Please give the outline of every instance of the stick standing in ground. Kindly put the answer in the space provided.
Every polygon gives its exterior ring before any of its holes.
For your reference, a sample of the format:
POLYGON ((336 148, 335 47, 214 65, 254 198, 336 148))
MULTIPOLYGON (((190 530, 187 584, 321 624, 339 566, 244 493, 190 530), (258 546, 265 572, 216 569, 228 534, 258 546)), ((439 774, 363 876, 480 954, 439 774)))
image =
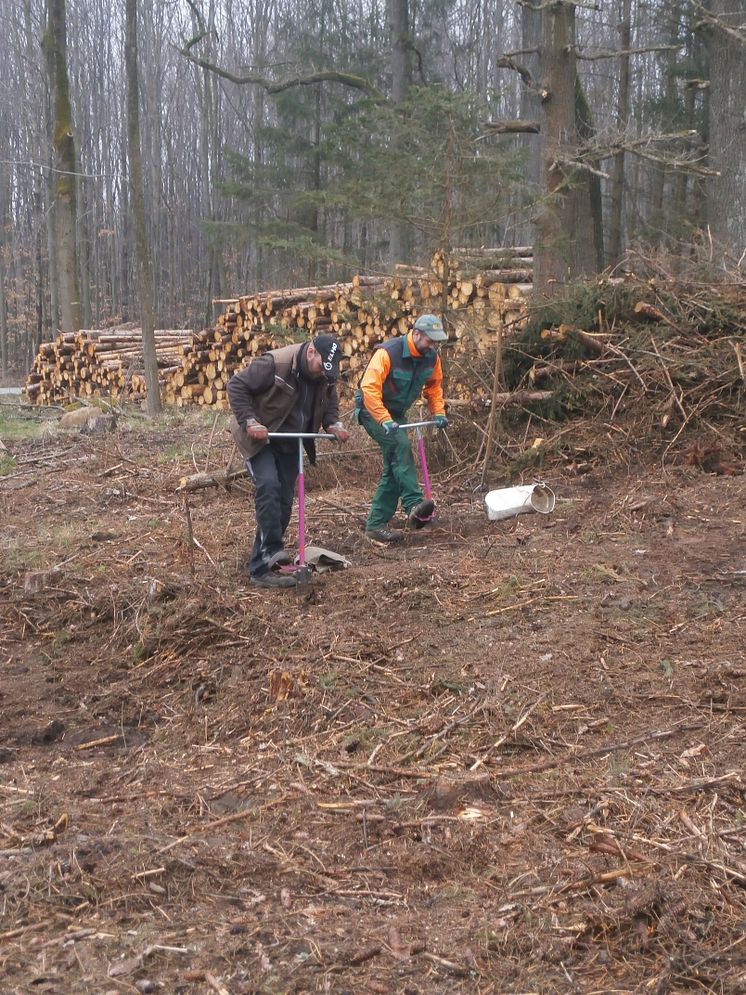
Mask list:
POLYGON ((422 528, 434 519, 435 503, 423 495, 407 431, 399 431, 399 424, 407 421, 407 410, 423 394, 431 415, 440 429, 448 426, 442 387, 442 366, 437 350, 438 344, 447 339, 441 320, 430 313, 418 318, 408 335, 387 340, 376 349, 360 380, 356 396, 356 418, 383 451, 384 469, 372 502, 365 529, 366 535, 372 541, 385 544, 401 541, 404 533, 388 527, 400 500, 410 528, 422 528))
MULTIPOLYGON (((280 569, 293 561, 284 549, 283 538, 290 519, 298 468, 297 442, 293 439, 268 439, 269 432, 317 432, 322 428, 344 443, 350 436, 339 419, 339 403, 336 389, 341 351, 338 341, 330 335, 320 335, 307 342, 270 351, 255 359, 230 379, 227 386, 228 399, 233 413, 229 427, 255 486, 257 532, 248 566, 251 583, 264 588, 295 587, 295 579, 280 569)), ((312 439, 303 441, 311 464, 315 464, 315 444, 312 439)))

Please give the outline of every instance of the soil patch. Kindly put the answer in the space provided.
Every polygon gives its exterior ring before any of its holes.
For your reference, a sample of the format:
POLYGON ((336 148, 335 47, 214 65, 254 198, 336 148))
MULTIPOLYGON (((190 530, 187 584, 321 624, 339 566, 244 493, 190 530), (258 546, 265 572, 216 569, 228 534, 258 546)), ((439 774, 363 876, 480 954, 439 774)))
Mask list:
POLYGON ((318 577, 309 596, 253 589, 243 569, 253 527, 250 487, 243 483, 188 496, 195 545, 190 549, 180 475, 227 463, 228 448, 185 425, 87 438, 50 437, 8 443, 22 490, 0 489, 0 656, 4 677, 0 693, 0 985, 7 992, 360 993, 745 991, 746 896, 744 782, 746 526, 743 477, 714 476, 695 466, 592 462, 583 468, 561 455, 543 473, 559 498, 555 514, 488 523, 475 468, 447 453, 452 469, 432 472, 441 515, 437 528, 411 535, 401 549, 379 549, 363 542, 362 527, 377 472, 377 456, 357 432, 339 459, 322 458, 308 478, 309 541, 345 554, 352 567, 318 577))

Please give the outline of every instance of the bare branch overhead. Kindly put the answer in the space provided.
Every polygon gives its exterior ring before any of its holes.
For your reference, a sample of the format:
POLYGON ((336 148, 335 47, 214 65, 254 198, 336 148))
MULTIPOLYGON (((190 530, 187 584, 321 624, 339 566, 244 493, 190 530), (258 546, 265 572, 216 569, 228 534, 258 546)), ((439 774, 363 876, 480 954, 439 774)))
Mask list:
POLYGON ((651 150, 652 146, 681 141, 689 142, 699 134, 692 129, 677 132, 642 136, 637 139, 628 139, 622 136, 612 136, 603 141, 592 144, 585 145, 578 150, 577 159, 581 161, 587 159, 597 160, 610 158, 623 152, 627 152, 649 161, 655 162, 673 170, 688 172, 700 176, 715 176, 720 175, 716 170, 700 165, 699 161, 690 155, 677 155, 670 152, 655 152, 651 150))
POLYGON ((540 129, 540 123, 535 121, 513 120, 494 120, 484 122, 484 127, 489 130, 500 134, 515 133, 539 133, 540 129))
POLYGON ((620 57, 624 56, 667 51, 678 51, 683 46, 675 44, 664 44, 662 45, 653 45, 614 51, 613 50, 593 52, 586 52, 576 49, 576 58, 589 61, 620 57))
POLYGON ((385 94, 363 77, 335 70, 324 70, 304 75, 298 75, 282 80, 272 80, 258 73, 250 73, 243 75, 238 75, 211 62, 193 55, 189 51, 205 34, 197 36, 178 51, 191 62, 213 73, 221 78, 240 85, 253 84, 260 86, 269 94, 280 93, 298 86, 308 86, 326 82, 334 82, 366 93, 377 101, 388 102, 385 94))
POLYGON ((531 90, 539 93, 543 100, 547 93, 538 86, 530 72, 524 65, 517 63, 508 55, 505 55, 496 60, 496 66, 509 69, 518 73, 526 87, 531 90))
POLYGON ((746 46, 746 26, 741 25, 737 26, 733 26, 729 24, 721 17, 714 14, 703 4, 697 0, 693 0, 693 5, 694 9, 701 18, 699 24, 695 25, 695 29, 705 26, 721 31, 727 35, 732 39, 746 46))
POLYGON ((541 11, 548 8, 561 6, 565 4, 569 6, 596 11, 600 11, 601 8, 599 4, 591 2, 583 2, 583 0, 545 0, 539 3, 530 2, 530 0, 516 0, 518 5, 534 11, 541 11))

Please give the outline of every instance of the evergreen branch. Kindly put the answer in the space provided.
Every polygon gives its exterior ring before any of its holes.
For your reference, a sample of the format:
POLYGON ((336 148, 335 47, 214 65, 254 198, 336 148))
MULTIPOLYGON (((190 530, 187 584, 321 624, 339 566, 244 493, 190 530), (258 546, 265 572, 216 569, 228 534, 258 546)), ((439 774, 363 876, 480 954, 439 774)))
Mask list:
MULTIPOLYGON (((296 87, 313 85, 325 82, 335 82, 366 93, 378 102, 388 102, 388 98, 382 92, 366 79, 356 75, 335 70, 323 70, 304 76, 299 75, 280 81, 271 80, 258 73, 238 75, 207 60, 191 54, 187 45, 178 51, 191 62, 209 71, 222 78, 239 85, 252 84, 260 86, 269 94, 277 94, 296 87)), ((190 47, 203 36, 199 36, 189 44, 190 47)))

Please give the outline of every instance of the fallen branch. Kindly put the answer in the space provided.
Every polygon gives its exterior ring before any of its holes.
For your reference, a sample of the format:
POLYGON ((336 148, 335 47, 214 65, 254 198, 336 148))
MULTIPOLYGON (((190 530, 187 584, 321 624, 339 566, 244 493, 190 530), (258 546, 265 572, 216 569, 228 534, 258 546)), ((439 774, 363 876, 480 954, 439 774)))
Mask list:
POLYGON ((541 331, 541 339, 563 342, 570 336, 575 338, 579 342, 598 355, 602 355, 606 351, 607 345, 606 341, 602 338, 597 337, 572 325, 563 323, 556 329, 545 329, 541 331))
POLYGON ((646 844, 692 864, 700 864, 734 879, 746 887, 746 874, 743 867, 736 868, 720 862, 710 860, 701 855, 681 850, 673 846, 636 834, 631 835, 632 840, 646 844))
POLYGON ((466 977, 469 973, 469 969, 464 966, 436 955, 427 951, 422 951, 421 956, 442 968, 449 973, 458 977, 466 977))
POLYGON ((507 733, 502 736, 491 745, 481 758, 477 759, 469 769, 472 772, 479 768, 488 758, 493 751, 498 748, 525 723, 531 714, 546 696, 545 694, 539 696, 511 727, 507 733))
POLYGON ((249 476, 245 467, 236 470, 211 473, 197 473, 180 478, 179 484, 175 491, 180 492, 191 492, 208 487, 215 486, 227 488, 229 484, 238 479, 249 476))
POLYGON ((76 751, 82 751, 95 748, 102 746, 109 745, 118 741, 122 738, 121 733, 111 735, 93 740, 76 746, 76 751))
POLYGON ((499 770, 500 779, 541 772, 561 766, 568 762, 573 763, 595 757, 606 755, 636 746, 670 738, 683 728, 678 726, 669 730, 646 733, 632 739, 602 747, 581 751, 568 757, 558 757, 523 767, 508 768, 499 770))
POLYGON ((351 955, 348 960, 348 964, 352 966, 359 965, 377 956, 382 952, 383 948, 382 943, 371 943, 357 952, 351 955))

